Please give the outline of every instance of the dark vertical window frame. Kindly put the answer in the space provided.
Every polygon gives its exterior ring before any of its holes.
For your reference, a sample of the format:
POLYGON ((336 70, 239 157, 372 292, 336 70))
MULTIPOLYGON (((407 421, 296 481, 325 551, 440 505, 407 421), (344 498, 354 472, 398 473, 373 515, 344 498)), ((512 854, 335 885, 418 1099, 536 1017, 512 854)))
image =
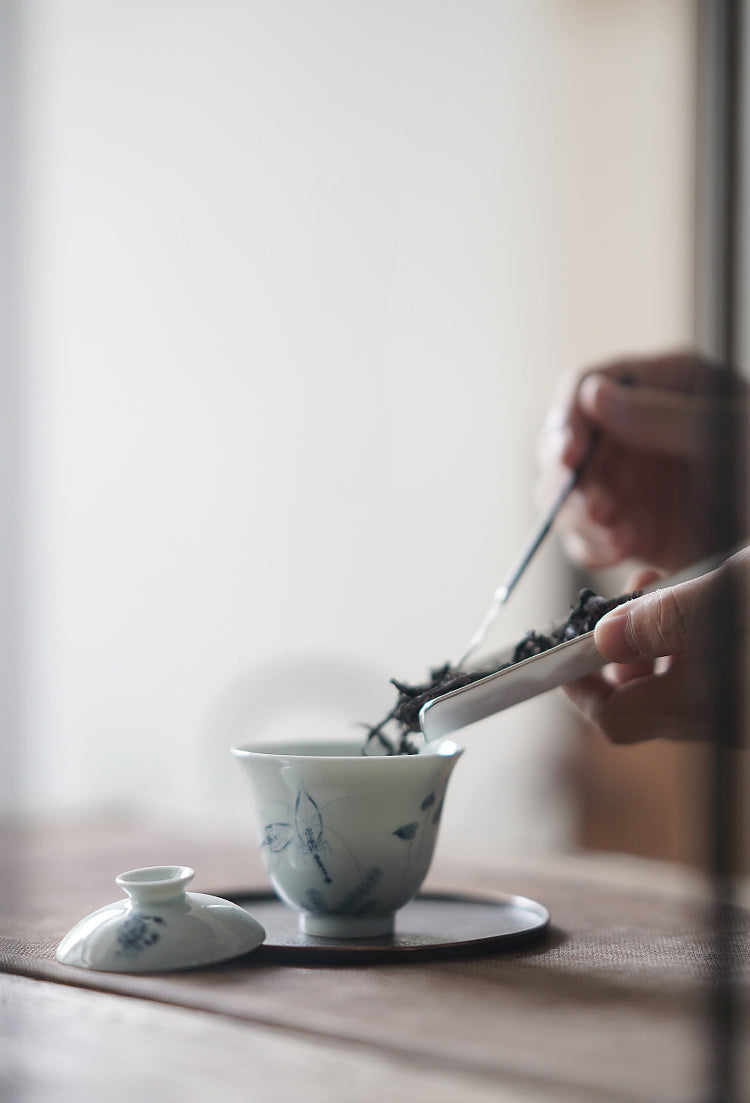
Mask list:
MULTIPOLYGON (((697 343, 723 366, 718 388, 725 410, 736 385, 739 366, 747 352, 743 338, 743 184, 743 146, 746 51, 745 47, 746 15, 742 0, 703 0, 698 6, 697 197, 695 305, 697 343)), ((743 743, 745 713, 743 635, 739 613, 745 598, 741 579, 729 570, 720 576, 706 655, 706 667, 713 708, 713 738, 708 799, 709 869, 714 897, 708 943, 713 976, 709 1009, 711 1030, 711 1099, 717 1103, 731 1103, 739 1097, 738 1062, 739 1012, 736 987, 736 957, 732 921, 740 856, 741 773, 736 764, 736 748, 743 743)), ((708 459, 717 499, 709 523, 712 547, 728 552, 746 538, 740 431, 731 415, 716 413, 708 459)))

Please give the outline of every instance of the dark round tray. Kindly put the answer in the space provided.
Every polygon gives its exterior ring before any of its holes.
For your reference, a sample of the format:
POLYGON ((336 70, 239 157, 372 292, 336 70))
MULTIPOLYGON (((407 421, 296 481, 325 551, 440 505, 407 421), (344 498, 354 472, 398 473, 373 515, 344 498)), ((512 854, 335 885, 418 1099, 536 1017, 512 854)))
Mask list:
POLYGON ((545 907, 528 898, 500 893, 470 894, 436 892, 420 894, 396 914, 396 929, 392 936, 358 939, 332 939, 307 935, 299 930, 297 914, 270 892, 229 891, 220 894, 244 907, 266 929, 266 939, 256 953, 282 961, 309 963, 314 960, 349 964, 355 961, 409 960, 445 956, 457 957, 517 948, 542 937, 549 927, 550 915, 545 907))

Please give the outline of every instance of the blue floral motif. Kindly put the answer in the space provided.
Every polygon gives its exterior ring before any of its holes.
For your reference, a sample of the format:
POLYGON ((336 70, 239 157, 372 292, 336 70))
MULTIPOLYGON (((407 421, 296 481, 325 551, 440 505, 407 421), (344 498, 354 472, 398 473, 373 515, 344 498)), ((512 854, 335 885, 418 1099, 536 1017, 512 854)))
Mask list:
POLYGON ((359 916, 373 910, 376 902, 372 899, 372 894, 382 879, 383 875, 382 868, 373 865, 363 876, 357 887, 348 893, 338 904, 336 910, 338 914, 359 916))
POLYGON ((372 895, 382 879, 383 872, 380 866, 372 866, 362 877, 357 886, 343 897, 330 907, 317 890, 309 889, 306 894, 309 910, 317 915, 334 914, 343 916, 358 917, 369 914, 377 908, 376 902, 372 895))
POLYGON ((161 916, 153 916, 131 913, 121 922, 117 934, 117 939, 121 947, 120 953, 130 953, 139 952, 159 941, 160 933, 153 925, 166 926, 166 922, 161 916))
POLYGON ((313 913, 319 915, 329 914, 331 909, 318 890, 312 889, 308 889, 306 893, 306 897, 309 910, 313 913))
MULTIPOLYGON (((426 841, 424 833, 429 819, 433 826, 438 823, 441 815, 443 803, 442 798, 438 803, 436 791, 432 790, 421 802, 417 820, 405 823, 393 830, 392 834, 406 843, 412 844, 421 831, 420 848, 426 841), (425 816, 433 806, 436 806, 431 816, 425 816)), ((410 845, 407 849, 407 861, 411 860, 413 847, 410 845)))

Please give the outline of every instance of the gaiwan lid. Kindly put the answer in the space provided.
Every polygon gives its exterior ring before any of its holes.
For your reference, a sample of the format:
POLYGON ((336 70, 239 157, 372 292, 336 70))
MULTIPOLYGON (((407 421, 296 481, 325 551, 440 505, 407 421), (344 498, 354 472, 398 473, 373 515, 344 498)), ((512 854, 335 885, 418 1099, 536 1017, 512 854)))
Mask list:
POLYGON ((196 872, 188 866, 153 866, 119 874, 115 882, 127 893, 127 898, 102 907, 77 923, 59 944, 55 957, 63 964, 114 973, 142 973, 184 969, 211 964, 245 954, 257 948, 265 938, 264 928, 239 905, 218 897, 184 891, 196 872))

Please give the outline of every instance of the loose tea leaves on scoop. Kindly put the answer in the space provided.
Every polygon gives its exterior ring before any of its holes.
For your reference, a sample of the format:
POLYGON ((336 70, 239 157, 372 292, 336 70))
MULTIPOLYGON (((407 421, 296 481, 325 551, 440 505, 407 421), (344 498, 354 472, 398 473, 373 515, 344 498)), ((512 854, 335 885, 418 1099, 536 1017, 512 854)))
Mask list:
POLYGON ((361 753, 367 755, 377 745, 389 755, 418 753, 419 749, 408 736, 420 731, 419 714, 422 707, 429 701, 465 686, 593 630, 600 619, 614 608, 640 595, 636 592, 610 599, 603 598, 587 587, 580 591, 577 604, 572 607, 565 621, 555 627, 547 634, 530 631, 516 644, 512 660, 485 670, 464 671, 455 669, 448 663, 431 670, 429 682, 412 685, 393 678, 391 682, 398 692, 396 704, 378 724, 367 727, 367 737, 361 753), (395 731, 391 735, 385 730, 389 726, 395 731))

